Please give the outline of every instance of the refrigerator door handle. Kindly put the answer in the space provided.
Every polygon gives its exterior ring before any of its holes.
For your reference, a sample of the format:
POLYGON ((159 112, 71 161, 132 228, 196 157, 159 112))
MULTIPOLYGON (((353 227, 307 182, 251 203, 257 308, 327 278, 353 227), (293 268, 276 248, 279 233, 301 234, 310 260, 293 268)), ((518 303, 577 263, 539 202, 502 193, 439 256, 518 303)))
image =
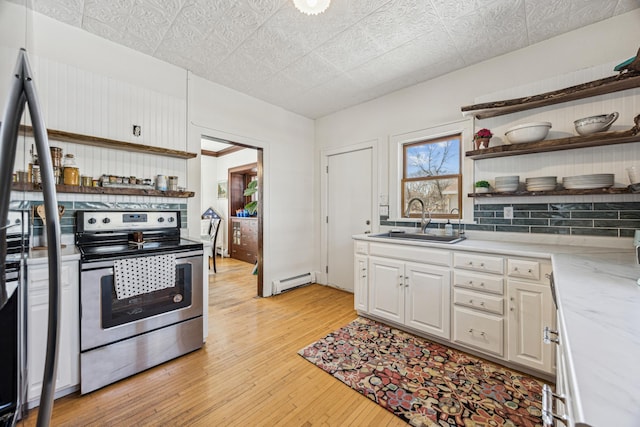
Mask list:
MULTIPOLYGON (((14 167, 18 133, 20 119, 24 110, 25 100, 21 78, 21 62, 19 57, 13 74, 6 105, 0 126, 0 224, 6 224, 11 196, 12 175, 14 167)), ((7 255, 6 236, 6 228, 0 229, 0 264, 2 283, 0 287, 0 310, 4 307, 8 300, 6 285, 5 263, 7 255)))
MULTIPOLYGON (((0 178, 7 189, 0 197, 0 217, 6 221, 10 200, 11 178, 14 162, 20 118, 24 110, 25 102, 28 106, 34 133, 35 144, 40 162, 46 219, 48 250, 49 284, 49 299, 47 343, 41 398, 36 426, 41 427, 49 426, 54 398, 60 323, 60 292, 61 262, 60 227, 58 216, 57 197, 52 162, 49 152, 48 136, 25 48, 20 50, 14 75, 19 82, 12 84, 11 93, 9 97, 0 134, 2 145, 0 164, 0 178)), ((3 258, 6 258, 6 246, 2 251, 3 258)))

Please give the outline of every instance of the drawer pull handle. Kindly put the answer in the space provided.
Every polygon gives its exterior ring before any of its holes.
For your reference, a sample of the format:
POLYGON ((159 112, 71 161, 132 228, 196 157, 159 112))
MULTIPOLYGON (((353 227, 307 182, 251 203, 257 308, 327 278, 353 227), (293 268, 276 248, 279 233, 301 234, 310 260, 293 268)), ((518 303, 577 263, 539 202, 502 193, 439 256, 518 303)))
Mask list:
POLYGON ((467 331, 471 334, 473 334, 473 329, 472 328, 467 331))
POLYGON ((484 307, 485 303, 484 302, 480 302, 480 306, 484 307))
POLYGON ((480 263, 480 267, 484 267, 484 263, 480 263))
POLYGON ((469 304, 473 304, 473 300, 471 300, 473 299, 469 300, 469 304))
POLYGON ((480 285, 482 287, 486 286, 485 285, 484 282, 481 282, 480 285))
POLYGON ((558 338, 551 338, 551 334, 558 336, 559 335, 558 331, 554 330, 552 330, 547 326, 545 326, 543 330, 543 341, 545 344, 549 344, 554 343, 559 344, 560 342, 558 338))
POLYGON ((484 337, 485 336, 485 332, 483 331, 479 334, 484 337))
POLYGON ((553 393, 550 387, 544 383, 542 391, 542 418, 544 427, 551 427, 555 426, 554 420, 558 420, 565 425, 568 425, 568 418, 566 414, 562 415, 559 415, 553 412, 553 398, 556 398, 566 404, 566 396, 553 393))
POLYGON ((469 263, 469 265, 473 265, 473 261, 469 261, 468 265, 469 263))
POLYGON ((514 267, 514 271, 517 272, 518 271, 518 267, 514 267))

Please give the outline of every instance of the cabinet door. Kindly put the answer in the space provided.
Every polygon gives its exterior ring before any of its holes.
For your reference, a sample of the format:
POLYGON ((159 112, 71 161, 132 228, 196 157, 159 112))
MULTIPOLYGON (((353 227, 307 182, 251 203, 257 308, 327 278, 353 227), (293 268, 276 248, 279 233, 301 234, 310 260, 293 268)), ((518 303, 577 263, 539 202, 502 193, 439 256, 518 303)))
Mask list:
POLYGON ((366 255, 356 254, 354 257, 354 305, 356 310, 366 312, 368 311, 368 265, 367 267, 368 259, 366 255))
POLYGON ((450 339, 450 269, 407 262, 405 269, 405 324, 410 327, 446 339, 450 339))
MULTIPOLYGON (((45 265, 29 266, 27 275, 28 285, 27 351, 28 355, 28 383, 27 400, 32 403, 40 398, 46 352, 48 312, 48 267, 45 265)), ((56 391, 79 384, 79 330, 78 261, 63 263, 61 267, 61 307, 59 346, 56 383, 56 391)))
POLYGON ((404 262, 374 257, 369 257, 369 278, 370 282, 369 291, 369 312, 374 315, 399 323, 404 323, 404 262))
POLYGON ((508 360, 548 373, 553 373, 553 347, 543 343, 543 330, 545 326, 555 325, 555 321, 552 308, 551 291, 547 285, 508 280, 508 303, 509 307, 508 318, 508 360))

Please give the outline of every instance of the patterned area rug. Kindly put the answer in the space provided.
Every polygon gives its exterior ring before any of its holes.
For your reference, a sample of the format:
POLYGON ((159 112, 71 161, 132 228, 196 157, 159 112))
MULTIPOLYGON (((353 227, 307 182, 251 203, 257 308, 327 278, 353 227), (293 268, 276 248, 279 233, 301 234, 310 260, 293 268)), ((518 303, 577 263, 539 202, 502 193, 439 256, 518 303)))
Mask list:
POLYGON ((542 384, 536 379, 459 351, 429 341, 365 318, 358 318, 346 326, 299 351, 301 356, 414 426, 466 426, 492 426, 525 427, 541 426, 541 394, 542 384))

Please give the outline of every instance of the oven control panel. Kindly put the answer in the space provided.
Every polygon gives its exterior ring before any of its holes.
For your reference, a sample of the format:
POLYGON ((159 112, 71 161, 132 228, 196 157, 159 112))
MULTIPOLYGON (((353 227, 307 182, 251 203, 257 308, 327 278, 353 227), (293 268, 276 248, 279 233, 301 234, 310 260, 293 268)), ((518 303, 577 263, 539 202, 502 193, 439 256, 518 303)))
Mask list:
POLYGON ((180 211, 78 211, 77 225, 78 231, 92 232, 97 231, 108 231, 144 229, 155 229, 180 228, 180 211))

